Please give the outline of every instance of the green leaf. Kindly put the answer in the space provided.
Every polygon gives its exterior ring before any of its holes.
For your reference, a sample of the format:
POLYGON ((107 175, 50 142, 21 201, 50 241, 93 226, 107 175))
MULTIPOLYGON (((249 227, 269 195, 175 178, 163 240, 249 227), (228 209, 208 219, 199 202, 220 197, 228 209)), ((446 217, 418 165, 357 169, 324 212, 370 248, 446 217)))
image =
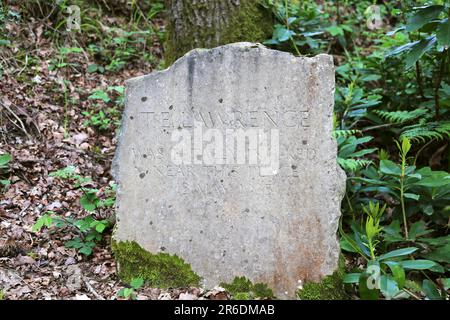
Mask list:
POLYGON ((94 193, 87 193, 80 198, 80 203, 83 208, 88 211, 94 211, 96 208, 99 201, 99 200, 94 193))
POLYGON ((338 26, 331 26, 325 29, 325 30, 331 34, 331 36, 335 37, 336 36, 344 36, 344 29, 342 27, 338 26))
POLYGON ((111 100, 106 92, 102 90, 95 90, 93 94, 92 94, 87 98, 94 100, 101 100, 107 103, 111 100))
POLYGON ((441 300, 442 298, 435 284, 431 281, 427 279, 424 279, 422 285, 422 289, 426 296, 431 300, 441 300))
POLYGON ((446 8, 441 5, 431 5, 429 6, 421 7, 416 11, 414 15, 407 20, 406 31, 411 32, 419 30, 423 26, 439 16, 441 12, 446 8))
POLYGON ((88 73, 93 73, 99 70, 99 66, 96 64, 89 64, 87 68, 88 73))
POLYGON ((379 168, 381 173, 389 175, 401 176, 401 167, 392 161, 388 160, 381 160, 380 162, 380 166, 379 168))
POLYGON ((129 285, 135 289, 139 289, 144 283, 144 279, 142 278, 133 278, 130 283, 131 284, 129 285))
POLYGON ((395 297, 400 291, 397 282, 391 277, 387 275, 382 275, 380 279, 380 289, 383 294, 387 299, 391 299, 395 297))
POLYGON ((343 278, 343 283, 351 284, 358 283, 359 283, 359 278, 360 280, 361 273, 348 273, 350 274, 345 274, 343 278))
POLYGON ((378 260, 381 261, 388 259, 404 256, 411 254, 419 249, 415 247, 406 247, 408 248, 404 248, 391 251, 385 254, 379 256, 378 260))
POLYGON ((33 226, 32 229, 33 232, 37 232, 40 231, 45 225, 48 229, 49 228, 52 226, 53 219, 52 218, 49 214, 44 214, 43 216, 39 218, 33 226))
POLYGON ((405 272, 403 268, 400 264, 394 263, 390 263, 389 266, 392 272, 394 278, 397 283, 399 289, 401 289, 403 288, 405 284, 406 278, 405 272))
POLYGON ((424 270, 429 269, 435 266, 437 264, 433 261, 429 260, 423 260, 417 259, 419 260, 409 260, 401 261, 399 262, 405 270, 424 270))
POLYGON ((427 230, 426 224, 423 220, 419 220, 412 225, 409 231, 409 239, 414 240, 419 237, 430 233, 433 231, 431 230, 427 230))
POLYGON ((401 146, 402 154, 406 156, 409 151, 411 148, 411 144, 409 139, 405 137, 402 140, 401 146))
POLYGON ((450 278, 442 278, 444 279, 440 279, 443 286, 445 290, 446 290, 450 289, 450 278))
POLYGON ((87 256, 91 255, 93 251, 92 248, 92 247, 86 245, 82 246, 79 250, 79 252, 87 256))
POLYGON ((0 39, 0 46, 7 46, 11 44, 11 41, 6 39, 0 39))
POLYGON ((349 252, 358 253, 358 251, 351 245, 347 239, 343 237, 343 238, 340 239, 340 245, 341 249, 346 251, 349 252))
POLYGON ((409 199, 418 200, 419 200, 420 196, 416 194, 410 193, 404 193, 404 197, 409 199))
POLYGON ((440 21, 438 26, 436 30, 436 36, 439 44, 443 46, 448 47, 450 46, 450 22, 449 18, 443 19, 445 20, 440 21))
POLYGON ((407 53, 406 58, 406 66, 405 64, 406 69, 408 69, 412 67, 426 52, 430 50, 435 43, 436 41, 436 36, 432 36, 421 40, 410 48, 412 49, 407 53))
POLYGON ((450 264, 450 243, 447 244, 439 247, 424 256, 428 259, 429 259, 440 262, 450 264))
POLYGON ((65 244, 66 247, 71 248, 79 249, 82 248, 84 244, 83 243, 80 238, 75 238, 75 239, 67 241, 65 244))
POLYGON ((73 53, 82 53, 83 51, 83 49, 78 47, 64 47, 60 48, 60 53, 64 55, 66 54, 73 53))
POLYGON ((101 233, 105 230, 106 226, 106 225, 102 223, 98 223, 95 227, 96 231, 100 233, 101 233))
POLYGON ((127 298, 131 297, 133 294, 133 289, 129 288, 125 288, 124 291, 124 297, 127 298))
POLYGON ((385 57, 388 58, 402 53, 406 51, 409 51, 411 48, 412 47, 418 43, 420 42, 418 41, 413 42, 407 43, 398 47, 397 47, 385 54, 385 57))
POLYGON ((361 299, 366 300, 378 300, 379 296, 379 292, 377 289, 373 288, 374 289, 369 289, 367 285, 369 280, 369 275, 365 272, 360 275, 359 282, 358 291, 359 289, 359 295, 361 299))
POLYGON ((127 288, 123 288, 119 290, 117 294, 117 296, 121 297, 125 297, 125 293, 127 288))
POLYGON ((296 33, 291 30, 286 29, 285 27, 279 26, 274 31, 274 38, 279 41, 282 42, 289 40, 289 39, 296 33))
POLYGON ((450 185, 450 174, 446 173, 445 175, 434 174, 431 176, 424 178, 421 180, 414 183, 414 185, 419 186, 430 187, 430 188, 446 186, 446 185, 450 185))
POLYGON ((0 157, 0 168, 3 167, 4 167, 12 160, 12 156, 11 155, 6 153, 7 154, 1 154, 0 157))

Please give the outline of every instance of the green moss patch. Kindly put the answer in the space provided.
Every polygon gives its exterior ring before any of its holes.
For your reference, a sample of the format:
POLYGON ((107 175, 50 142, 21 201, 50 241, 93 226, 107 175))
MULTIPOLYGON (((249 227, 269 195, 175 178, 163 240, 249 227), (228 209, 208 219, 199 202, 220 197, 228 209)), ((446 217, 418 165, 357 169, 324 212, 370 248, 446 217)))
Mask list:
POLYGON ((134 241, 119 242, 113 241, 112 247, 118 267, 118 275, 124 281, 129 283, 134 278, 143 278, 148 285, 161 288, 177 287, 199 286, 200 278, 185 261, 176 255, 172 255, 165 253, 152 254, 144 249, 134 241))
POLYGON ((308 282, 304 284, 302 289, 297 292, 299 299, 304 300, 345 300, 349 298, 346 292, 344 287, 343 278, 345 274, 345 259, 341 255, 339 262, 339 268, 331 276, 327 276, 317 283, 312 282, 308 282))
MULTIPOLYGON (((186 34, 181 37, 175 37, 174 21, 170 21, 167 26, 167 38, 165 42, 165 59, 166 67, 170 66, 175 60, 194 48, 212 48, 230 43, 246 41, 249 42, 262 42, 271 37, 273 28, 271 11, 265 8, 260 4, 260 0, 241 0, 239 5, 228 17, 229 21, 224 27, 222 31, 215 28, 205 28, 199 29, 196 25, 191 26, 197 31, 191 34, 186 34), (217 34, 221 35, 217 40, 217 34)), ((195 17, 195 11, 202 12, 205 6, 204 2, 196 2, 184 6, 183 16, 195 17)))
POLYGON ((227 290, 231 294, 234 299, 239 300, 246 300, 258 298, 263 299, 267 299, 274 298, 273 292, 267 285, 263 283, 259 283, 253 284, 250 280, 245 277, 235 277, 232 283, 229 284, 225 283, 221 283, 220 286, 227 290))

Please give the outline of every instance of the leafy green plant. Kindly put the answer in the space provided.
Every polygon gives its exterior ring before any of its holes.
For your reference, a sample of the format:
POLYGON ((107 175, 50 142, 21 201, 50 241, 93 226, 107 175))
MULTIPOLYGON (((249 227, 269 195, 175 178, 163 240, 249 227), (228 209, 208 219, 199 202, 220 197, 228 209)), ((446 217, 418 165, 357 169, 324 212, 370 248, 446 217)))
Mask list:
POLYGON ((352 180, 366 184, 358 191, 363 192, 380 192, 388 194, 400 202, 400 209, 404 230, 404 238, 409 240, 408 229, 408 217, 415 213, 424 213, 427 215, 434 215, 437 219, 444 218, 449 214, 446 213, 445 204, 450 198, 450 191, 448 187, 450 184, 450 175, 446 172, 438 171, 434 171, 426 167, 418 169, 413 165, 408 165, 407 156, 411 149, 411 144, 406 137, 402 141, 397 143, 401 163, 399 164, 387 159, 380 160, 379 171, 372 167, 362 172, 364 177, 356 177, 352 180))
POLYGON ((337 161, 342 168, 347 171, 351 172, 359 170, 369 165, 371 161, 366 159, 362 159, 362 157, 372 153, 377 149, 375 148, 370 148, 357 150, 358 146, 359 146, 372 140, 374 137, 369 136, 358 138, 353 135, 352 136, 352 132, 359 133, 356 131, 352 131, 338 130, 334 131, 334 135, 338 144, 338 157, 337 161))
POLYGON ((139 289, 143 286, 144 282, 145 281, 141 278, 133 278, 130 283, 130 287, 126 288, 123 288, 118 291, 117 296, 126 299, 130 299, 134 300, 136 299, 136 295, 135 291, 139 289))
POLYGON ((327 30, 324 26, 328 16, 314 2, 294 3, 290 1, 274 1, 268 0, 264 5, 272 10, 277 22, 274 26, 272 39, 265 41, 264 44, 275 46, 279 48, 291 48, 297 55, 301 55, 301 52, 306 50, 316 52, 327 43, 321 38, 327 30))
POLYGON ((105 130, 109 128, 113 125, 117 126, 121 123, 119 121, 120 113, 116 107, 124 104, 124 86, 109 86, 106 91, 99 89, 94 90, 88 98, 92 100, 100 101, 106 104, 113 102, 112 94, 116 96, 113 106, 105 109, 97 110, 83 111, 82 114, 87 117, 83 124, 85 126, 92 126, 96 127, 100 130, 105 130))
POLYGON ((96 243, 101 241, 103 237, 102 235, 106 228, 107 228, 112 224, 107 220, 96 220, 91 216, 87 216, 82 219, 75 219, 69 218, 59 215, 52 211, 48 211, 38 219, 32 228, 32 232, 40 232, 43 227, 50 228, 54 226, 60 230, 67 228, 76 231, 80 236, 66 242, 65 246, 69 248, 75 248, 78 252, 87 256, 91 255, 96 244, 96 243))
POLYGON ((76 174, 75 166, 70 166, 59 170, 50 174, 50 176, 64 179, 68 179, 74 182, 74 188, 81 190, 83 194, 80 199, 80 204, 83 209, 90 213, 90 214, 80 219, 75 219, 59 215, 52 211, 48 211, 37 220, 32 229, 33 232, 38 232, 44 227, 50 228, 55 227, 58 229, 68 229, 73 230, 80 235, 65 243, 66 247, 73 248, 79 252, 87 256, 91 255, 95 245, 103 239, 103 232, 111 225, 110 221, 104 219, 98 220, 93 217, 92 213, 99 208, 110 207, 115 203, 115 192, 116 186, 113 182, 104 191, 105 198, 101 200, 98 196, 99 190, 86 187, 86 184, 90 183, 92 179, 76 174))
MULTIPOLYGON (((418 252, 419 248, 415 247, 408 247, 392 250, 382 254, 377 253, 384 232, 386 232, 381 225, 382 218, 386 208, 386 204, 381 208, 379 203, 375 203, 370 202, 368 206, 363 206, 363 210, 367 217, 365 223, 364 229, 355 224, 352 224, 352 235, 347 235, 340 226, 340 231, 342 236, 341 245, 343 249, 352 252, 356 252, 362 256, 367 262, 367 268, 361 272, 347 274, 344 279, 344 283, 354 284, 358 284, 359 294, 362 299, 378 299, 380 293, 386 298, 390 299, 401 298, 406 298, 414 294, 408 289, 413 285, 407 282, 406 271, 414 271, 433 270, 439 272, 443 269, 437 262, 426 259, 417 259, 411 258, 413 254, 418 252)), ((445 295, 444 290, 439 295, 445 295)))

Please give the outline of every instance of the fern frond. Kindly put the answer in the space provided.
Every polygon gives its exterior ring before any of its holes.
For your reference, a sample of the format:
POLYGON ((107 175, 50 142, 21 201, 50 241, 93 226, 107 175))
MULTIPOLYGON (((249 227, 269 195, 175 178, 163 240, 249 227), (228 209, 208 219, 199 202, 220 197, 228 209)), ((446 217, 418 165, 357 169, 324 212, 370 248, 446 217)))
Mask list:
POLYGON ((373 162, 369 160, 357 159, 351 159, 353 158, 346 159, 338 157, 337 161, 340 166, 346 171, 356 171, 368 166, 368 165, 372 163, 373 162))
POLYGON ((412 141, 424 142, 431 139, 435 139, 439 140, 443 139, 450 138, 450 121, 444 121, 440 122, 432 122, 428 123, 409 126, 405 127, 401 135, 401 138, 405 137, 412 141))
POLYGON ((346 138, 353 135, 361 134, 362 131, 360 130, 334 130, 333 133, 333 137, 336 138, 346 138))
POLYGON ((428 110, 424 108, 419 108, 412 111, 390 111, 374 110, 374 113, 378 114, 380 117, 392 123, 402 123, 424 117, 425 115, 429 114, 429 110, 428 110))

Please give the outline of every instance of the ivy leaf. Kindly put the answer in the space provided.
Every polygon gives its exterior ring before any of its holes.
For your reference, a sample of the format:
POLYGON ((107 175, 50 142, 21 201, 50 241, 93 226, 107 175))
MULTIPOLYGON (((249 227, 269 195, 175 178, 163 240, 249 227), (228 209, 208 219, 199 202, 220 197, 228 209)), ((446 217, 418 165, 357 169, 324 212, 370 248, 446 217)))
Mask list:
POLYGON ((436 31, 436 36, 439 44, 443 46, 449 47, 450 45, 450 22, 449 18, 443 19, 445 20, 440 21, 436 31))
POLYGON ((411 32, 419 30, 423 26, 439 16, 441 12, 446 8, 441 5, 431 5, 429 6, 419 7, 417 11, 407 20, 406 31, 411 32))
POLYGON ((423 55, 424 54, 432 48, 436 41, 436 37, 435 36, 431 36, 431 37, 426 38, 419 41, 419 42, 412 46, 406 57, 406 69, 408 69, 414 65, 423 55))

